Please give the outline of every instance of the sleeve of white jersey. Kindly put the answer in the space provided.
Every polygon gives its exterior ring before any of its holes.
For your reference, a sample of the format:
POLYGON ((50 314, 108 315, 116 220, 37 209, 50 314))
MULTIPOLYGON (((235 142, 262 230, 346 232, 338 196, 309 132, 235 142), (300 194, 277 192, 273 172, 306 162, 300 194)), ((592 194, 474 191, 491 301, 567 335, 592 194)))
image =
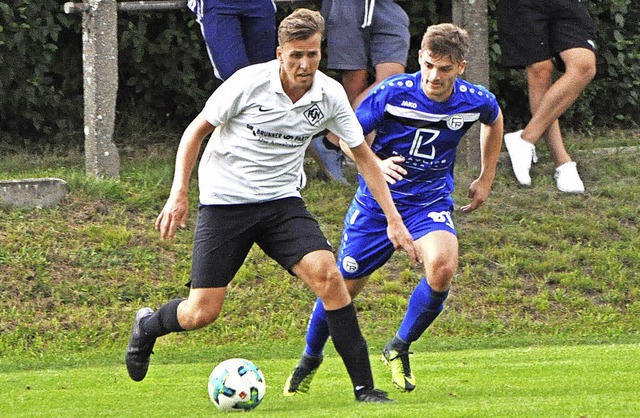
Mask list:
POLYGON ((212 94, 207 101, 203 110, 204 115, 208 122, 215 126, 220 126, 237 114, 242 105, 245 95, 245 87, 247 83, 243 80, 246 80, 239 75, 240 69, 219 86, 212 94))
POLYGON ((326 126, 328 130, 336 135, 351 148, 355 148, 364 142, 364 137, 362 128, 349 102, 345 91, 339 83, 335 82, 338 87, 332 91, 331 97, 332 101, 332 116, 326 126))

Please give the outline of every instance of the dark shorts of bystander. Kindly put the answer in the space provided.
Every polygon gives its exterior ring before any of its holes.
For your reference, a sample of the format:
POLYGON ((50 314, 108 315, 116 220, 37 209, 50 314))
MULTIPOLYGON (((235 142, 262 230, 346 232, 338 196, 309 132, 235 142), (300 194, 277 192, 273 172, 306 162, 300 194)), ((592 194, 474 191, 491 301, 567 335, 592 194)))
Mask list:
POLYGON ((559 69, 563 69, 562 63, 558 56, 560 52, 574 48, 584 48, 595 50, 595 42, 596 28, 584 3, 576 0, 514 0, 498 2, 498 32, 502 55, 502 63, 505 67, 516 68, 524 68, 532 64, 554 58, 558 61, 559 69))

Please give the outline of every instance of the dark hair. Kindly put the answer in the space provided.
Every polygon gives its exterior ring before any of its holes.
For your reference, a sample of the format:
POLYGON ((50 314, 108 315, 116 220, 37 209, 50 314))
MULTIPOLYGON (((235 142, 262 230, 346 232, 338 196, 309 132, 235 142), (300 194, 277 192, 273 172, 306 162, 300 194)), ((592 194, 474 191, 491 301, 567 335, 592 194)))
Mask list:
POLYGON ((325 24, 322 16, 319 12, 304 8, 299 8, 283 19, 278 28, 278 41, 279 45, 295 40, 306 40, 316 33, 320 33, 323 38, 324 36, 325 24))
POLYGON ((467 31, 451 23, 443 23, 428 27, 423 37, 421 45, 422 50, 428 50, 430 54, 440 57, 450 57, 452 61, 460 63, 464 61, 469 49, 469 37, 467 31))

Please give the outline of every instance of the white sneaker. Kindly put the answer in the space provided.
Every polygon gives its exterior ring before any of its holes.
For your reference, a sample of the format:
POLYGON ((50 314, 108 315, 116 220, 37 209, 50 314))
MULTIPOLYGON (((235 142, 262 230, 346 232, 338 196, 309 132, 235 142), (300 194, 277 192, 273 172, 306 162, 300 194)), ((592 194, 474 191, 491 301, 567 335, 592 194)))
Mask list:
POLYGON ((584 193, 585 190, 584 185, 577 171, 576 164, 575 162, 567 162, 556 168, 554 176, 558 190, 568 193, 584 193))
POLYGON ((513 170, 517 180, 521 185, 530 186, 531 184, 530 169, 533 162, 537 162, 537 157, 534 145, 522 139, 521 134, 523 131, 521 130, 516 132, 505 134, 504 140, 512 165, 513 170))

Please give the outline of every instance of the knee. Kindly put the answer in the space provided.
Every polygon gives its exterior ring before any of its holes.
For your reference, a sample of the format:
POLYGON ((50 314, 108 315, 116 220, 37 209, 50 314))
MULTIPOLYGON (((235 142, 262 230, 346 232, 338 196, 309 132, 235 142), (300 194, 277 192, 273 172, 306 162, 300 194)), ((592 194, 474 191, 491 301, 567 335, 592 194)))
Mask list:
POLYGON ((450 287, 453 277, 457 270, 457 260, 451 257, 448 257, 444 255, 439 255, 428 263, 429 267, 427 269, 427 280, 432 289, 438 292, 446 291, 450 287))
POLYGON ((580 60, 567 66, 566 73, 586 85, 588 83, 595 77, 596 73, 596 67, 595 60, 580 60))
POLYGON ((344 285, 342 276, 337 268, 333 267, 318 271, 314 276, 313 280, 314 284, 314 289, 317 295, 324 300, 325 298, 329 297, 334 293, 337 286, 342 286, 344 285))
POLYGON ((552 79, 555 68, 554 63, 550 60, 540 62, 530 65, 527 69, 529 84, 536 83, 544 85, 549 85, 552 79))

